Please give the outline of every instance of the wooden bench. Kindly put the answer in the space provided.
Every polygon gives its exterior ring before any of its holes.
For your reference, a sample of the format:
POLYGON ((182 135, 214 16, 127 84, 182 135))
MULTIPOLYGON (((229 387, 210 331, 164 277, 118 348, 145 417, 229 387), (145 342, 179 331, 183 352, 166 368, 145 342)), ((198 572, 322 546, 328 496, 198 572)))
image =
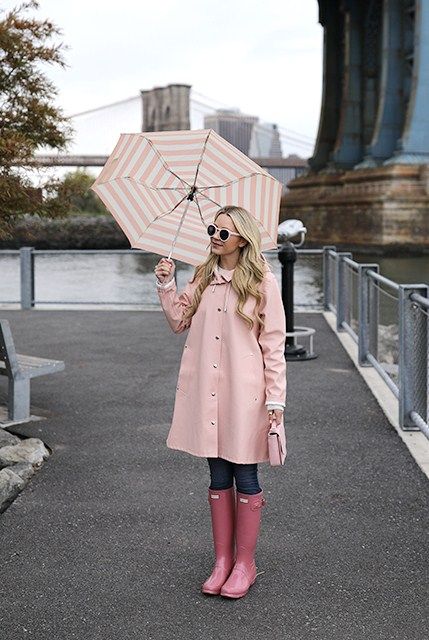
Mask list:
POLYGON ((8 418, 12 421, 27 421, 30 417, 30 379, 39 376, 64 370, 66 364, 62 361, 36 357, 16 353, 13 339, 8 319, 0 319, 0 374, 8 377, 8 418))

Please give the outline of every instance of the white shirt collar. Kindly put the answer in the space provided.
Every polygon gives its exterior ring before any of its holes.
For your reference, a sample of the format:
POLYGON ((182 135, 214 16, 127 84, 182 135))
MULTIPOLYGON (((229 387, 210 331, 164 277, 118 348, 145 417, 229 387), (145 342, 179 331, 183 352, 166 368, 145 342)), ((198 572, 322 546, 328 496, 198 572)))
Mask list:
POLYGON ((214 269, 219 276, 223 277, 226 281, 231 281, 234 269, 230 270, 223 270, 221 267, 220 269, 216 263, 214 269))

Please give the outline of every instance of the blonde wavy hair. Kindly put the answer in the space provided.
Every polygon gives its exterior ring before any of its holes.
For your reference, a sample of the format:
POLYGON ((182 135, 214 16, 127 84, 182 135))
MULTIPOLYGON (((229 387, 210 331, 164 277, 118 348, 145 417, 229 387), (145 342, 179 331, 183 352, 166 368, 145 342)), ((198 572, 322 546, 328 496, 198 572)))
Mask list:
MULTIPOLYGON (((263 327, 264 323, 262 318, 259 314, 259 308, 262 298, 259 286, 267 269, 267 262, 261 252, 261 238, 259 229, 254 218, 245 208, 229 205, 223 207, 216 212, 214 222, 221 213, 228 215, 233 222, 237 231, 241 237, 247 240, 247 244, 240 248, 239 258, 232 276, 231 285, 238 295, 236 310, 237 314, 249 325, 249 329, 253 328, 254 320, 243 312, 243 306, 249 296, 254 296, 257 302, 255 307, 256 321, 263 327)), ((205 262, 196 267, 191 281, 200 280, 195 290, 192 302, 184 313, 183 320, 190 320, 198 308, 202 294, 211 281, 215 266, 219 264, 220 258, 217 254, 210 253, 205 262)))

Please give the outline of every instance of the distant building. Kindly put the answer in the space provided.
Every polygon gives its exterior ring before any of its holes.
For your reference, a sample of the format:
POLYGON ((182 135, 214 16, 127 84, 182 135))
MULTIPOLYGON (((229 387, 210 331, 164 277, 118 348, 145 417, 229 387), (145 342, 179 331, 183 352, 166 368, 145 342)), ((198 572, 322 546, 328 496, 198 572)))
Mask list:
POLYGON ((147 132, 160 131, 190 130, 189 100, 191 85, 179 84, 170 84, 166 86, 159 86, 149 90, 141 90, 143 106, 143 113, 142 130, 147 132))
POLYGON ((204 127, 212 129, 242 152, 250 157, 258 157, 281 158, 282 154, 279 133, 276 125, 260 123, 258 117, 244 114, 238 109, 218 109, 215 113, 204 117, 204 127))
POLYGON ((268 125, 257 123, 253 126, 248 155, 250 157, 282 158, 282 152, 279 134, 276 124, 268 125))

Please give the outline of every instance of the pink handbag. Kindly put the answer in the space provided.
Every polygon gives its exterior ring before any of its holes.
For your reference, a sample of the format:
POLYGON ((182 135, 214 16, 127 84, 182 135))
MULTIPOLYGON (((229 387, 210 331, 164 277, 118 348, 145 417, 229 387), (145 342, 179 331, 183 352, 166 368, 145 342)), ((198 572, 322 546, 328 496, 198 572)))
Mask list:
POLYGON ((279 424, 277 424, 275 416, 273 416, 271 427, 268 433, 268 441, 269 459, 271 466, 278 466, 284 465, 287 452, 286 441, 286 437, 284 425, 284 420, 279 424))

